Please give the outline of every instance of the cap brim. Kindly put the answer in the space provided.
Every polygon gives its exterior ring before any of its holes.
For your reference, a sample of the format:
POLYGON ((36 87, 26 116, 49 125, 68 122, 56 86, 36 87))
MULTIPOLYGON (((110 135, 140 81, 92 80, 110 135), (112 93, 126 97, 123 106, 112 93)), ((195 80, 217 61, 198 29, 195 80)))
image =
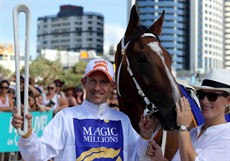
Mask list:
POLYGON ((200 86, 190 85, 196 89, 194 90, 211 90, 220 91, 224 91, 230 93, 230 88, 215 88, 207 86, 200 86))
POLYGON ((104 70, 98 68, 98 69, 91 70, 90 72, 85 75, 88 76, 94 72, 99 71, 103 72, 108 78, 110 81, 114 81, 110 75, 108 74, 110 73, 108 73, 104 70))

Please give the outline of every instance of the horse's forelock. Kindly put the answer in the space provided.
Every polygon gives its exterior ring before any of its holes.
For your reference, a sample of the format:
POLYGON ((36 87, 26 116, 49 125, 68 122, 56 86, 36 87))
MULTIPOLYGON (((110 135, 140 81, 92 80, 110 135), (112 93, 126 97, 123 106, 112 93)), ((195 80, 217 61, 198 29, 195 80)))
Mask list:
POLYGON ((127 51, 131 50, 129 49, 133 47, 133 46, 144 33, 152 33, 144 26, 140 26, 142 25, 138 26, 137 26, 134 32, 130 35, 125 35, 125 43, 129 42, 129 44, 127 50, 127 51))

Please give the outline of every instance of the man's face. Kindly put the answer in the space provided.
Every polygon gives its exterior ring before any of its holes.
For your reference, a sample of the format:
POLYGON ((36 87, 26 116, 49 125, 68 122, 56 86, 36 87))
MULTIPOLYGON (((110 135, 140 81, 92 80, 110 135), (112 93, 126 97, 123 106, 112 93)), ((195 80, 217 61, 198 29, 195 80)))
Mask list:
POLYGON ((56 92, 58 93, 62 91, 62 84, 58 83, 54 84, 56 85, 56 92))
POLYGON ((107 100, 110 94, 114 87, 114 83, 110 81, 106 75, 103 72, 99 71, 95 71, 86 78, 82 79, 82 84, 84 85, 86 92, 86 99, 91 102, 95 104, 99 104, 107 102, 107 100))

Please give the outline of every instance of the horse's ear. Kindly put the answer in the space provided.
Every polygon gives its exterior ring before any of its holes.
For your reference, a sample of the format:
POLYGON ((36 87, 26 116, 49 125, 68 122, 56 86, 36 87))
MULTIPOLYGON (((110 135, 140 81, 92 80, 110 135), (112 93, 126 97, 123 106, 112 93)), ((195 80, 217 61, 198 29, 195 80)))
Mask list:
POLYGON ((126 36, 130 35, 134 32, 135 32, 137 25, 139 21, 139 17, 137 12, 136 7, 134 4, 133 7, 132 7, 129 21, 125 34, 126 36))
POLYGON ((164 19, 165 10, 164 9, 161 15, 152 25, 152 26, 148 29, 158 36, 160 35, 162 31, 162 27, 164 19))

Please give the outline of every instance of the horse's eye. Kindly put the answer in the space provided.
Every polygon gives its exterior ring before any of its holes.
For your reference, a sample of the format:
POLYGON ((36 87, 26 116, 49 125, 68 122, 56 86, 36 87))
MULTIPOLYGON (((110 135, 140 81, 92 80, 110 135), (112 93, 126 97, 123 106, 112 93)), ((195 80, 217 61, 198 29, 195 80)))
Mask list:
POLYGON ((137 57, 136 58, 138 62, 146 62, 146 58, 144 54, 145 53, 138 53, 137 57))

